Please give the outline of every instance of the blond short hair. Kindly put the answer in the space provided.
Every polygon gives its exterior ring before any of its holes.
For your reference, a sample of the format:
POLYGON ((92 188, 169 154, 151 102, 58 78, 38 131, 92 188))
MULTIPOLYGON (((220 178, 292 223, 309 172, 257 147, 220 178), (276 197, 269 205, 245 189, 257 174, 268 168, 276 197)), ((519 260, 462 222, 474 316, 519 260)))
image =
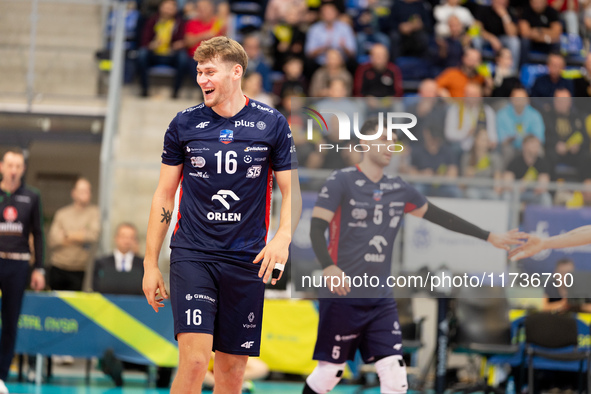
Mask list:
POLYGON ((239 64, 245 71, 248 64, 248 57, 243 47, 236 41, 230 38, 222 36, 218 36, 202 42, 196 50, 194 54, 194 59, 199 63, 214 59, 218 59, 223 62, 234 64, 239 64))

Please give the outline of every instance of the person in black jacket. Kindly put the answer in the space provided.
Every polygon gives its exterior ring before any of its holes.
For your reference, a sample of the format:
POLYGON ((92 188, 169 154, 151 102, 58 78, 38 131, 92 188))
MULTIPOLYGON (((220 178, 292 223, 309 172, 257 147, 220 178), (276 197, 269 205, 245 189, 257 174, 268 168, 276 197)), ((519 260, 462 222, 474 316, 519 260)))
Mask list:
POLYGON ((44 253, 44 241, 40 195, 37 191, 23 184, 22 179, 25 169, 25 159, 22 150, 15 148, 10 148, 3 156, 0 165, 0 173, 2 177, 0 184, 0 289, 2 293, 2 307, 1 311, 2 327, 0 338, 0 394, 7 394, 8 390, 4 382, 7 378, 14 353, 18 325, 18 321, 25 289, 29 275, 29 262, 31 258, 31 253, 29 245, 29 235, 33 234, 34 246, 34 268, 31 278, 31 288, 37 291, 45 288, 44 253))
MULTIPOLYGON (((113 254, 102 257, 95 262, 93 281, 93 290, 101 293, 114 294, 143 295, 142 284, 143 272, 143 257, 138 255, 138 236, 136 227, 132 224, 124 222, 118 225, 115 236, 115 247, 113 254)), ((117 386, 123 386, 122 372, 124 368, 131 369, 147 370, 145 365, 129 363, 118 360, 112 349, 108 349, 105 353, 102 362, 102 370, 111 377, 117 386)), ((156 387, 168 387, 170 383, 172 368, 158 367, 156 387)))

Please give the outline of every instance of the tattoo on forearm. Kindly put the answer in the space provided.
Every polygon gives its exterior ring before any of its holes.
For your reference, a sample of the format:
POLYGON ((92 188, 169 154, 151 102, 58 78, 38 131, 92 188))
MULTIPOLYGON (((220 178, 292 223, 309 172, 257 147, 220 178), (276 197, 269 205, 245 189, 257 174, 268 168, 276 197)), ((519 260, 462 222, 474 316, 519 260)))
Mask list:
POLYGON ((169 210, 165 210, 164 206, 163 208, 162 206, 163 213, 161 214, 162 218, 161 223, 162 223, 166 221, 166 224, 170 224, 171 218, 172 218, 172 214, 169 210))

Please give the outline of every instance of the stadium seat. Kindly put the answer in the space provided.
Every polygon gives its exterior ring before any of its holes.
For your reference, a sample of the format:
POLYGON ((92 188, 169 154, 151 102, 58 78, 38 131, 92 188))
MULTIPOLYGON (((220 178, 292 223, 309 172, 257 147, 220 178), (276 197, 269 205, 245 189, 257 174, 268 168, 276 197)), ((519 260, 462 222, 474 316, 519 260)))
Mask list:
POLYGON ((582 392, 584 386, 583 377, 587 377, 588 385, 591 378, 588 368, 591 357, 591 351, 588 342, 581 344, 578 337, 589 338, 589 326, 572 315, 567 315, 544 312, 531 314, 525 317, 525 335, 528 372, 528 390, 530 394, 534 394, 534 369, 557 370, 578 372, 578 393, 582 392))
MULTIPOLYGON (((512 344, 512 337, 516 329, 509 320, 509 305, 502 287, 487 287, 480 288, 463 288, 458 291, 454 312, 455 322, 452 328, 450 342, 453 352, 480 356, 484 366, 507 363, 521 350, 517 344, 512 344)), ((470 391, 484 389, 484 392, 497 391, 489 386, 485 380, 476 387, 472 387, 470 391)))
POLYGON ((532 87, 537 77, 548 72, 546 65, 538 64, 525 64, 521 66, 520 73, 520 80, 523 86, 528 90, 532 87))
POLYGON ((395 62, 400 69, 405 81, 409 80, 416 81, 432 77, 431 68, 431 63, 427 60, 423 58, 415 57, 410 57, 402 56, 397 58, 395 62))

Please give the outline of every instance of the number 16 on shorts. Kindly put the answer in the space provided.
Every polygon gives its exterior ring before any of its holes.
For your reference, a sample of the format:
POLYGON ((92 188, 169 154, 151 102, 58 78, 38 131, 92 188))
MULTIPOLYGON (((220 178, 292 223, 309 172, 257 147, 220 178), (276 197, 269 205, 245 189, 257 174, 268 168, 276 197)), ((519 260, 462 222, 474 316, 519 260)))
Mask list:
POLYGON ((187 326, 191 326, 192 325, 197 326, 201 325, 202 322, 201 311, 200 309, 187 309, 185 312, 187 319, 187 326))

